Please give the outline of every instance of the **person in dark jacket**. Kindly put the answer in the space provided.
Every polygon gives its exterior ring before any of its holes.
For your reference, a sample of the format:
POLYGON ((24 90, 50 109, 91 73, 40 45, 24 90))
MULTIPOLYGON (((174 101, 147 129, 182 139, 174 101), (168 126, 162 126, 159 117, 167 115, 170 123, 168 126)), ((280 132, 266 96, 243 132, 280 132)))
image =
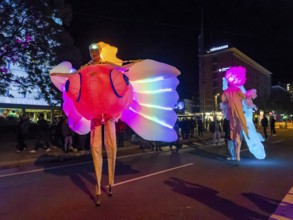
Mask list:
POLYGON ((41 146, 43 145, 42 141, 43 141, 45 145, 44 149, 45 147, 46 152, 52 151, 51 150, 49 142, 49 137, 50 135, 49 130, 49 126, 48 121, 44 119, 44 114, 40 112, 39 119, 37 122, 37 138, 34 149, 29 152, 32 153, 36 153, 40 147, 41 146))
POLYGON ((124 147, 124 137, 126 129, 126 125, 122 120, 121 122, 120 118, 116 124, 117 141, 117 146, 120 147, 124 147))
POLYGON ((20 118, 17 125, 17 152, 21 152, 26 150, 27 148, 27 143, 26 145, 25 141, 27 137, 30 124, 30 121, 28 117, 24 114, 20 118))
POLYGON ((202 117, 197 116, 197 121, 198 131, 198 135, 199 137, 203 137, 203 122, 201 118, 202 117))
POLYGON ((270 117, 270 126, 271 136, 275 136, 276 135, 275 124, 276 121, 273 115, 271 116, 270 117))
POLYGON ((262 125, 265 138, 266 140, 268 138, 267 131, 268 124, 268 120, 266 116, 264 114, 261 120, 261 125, 262 125))

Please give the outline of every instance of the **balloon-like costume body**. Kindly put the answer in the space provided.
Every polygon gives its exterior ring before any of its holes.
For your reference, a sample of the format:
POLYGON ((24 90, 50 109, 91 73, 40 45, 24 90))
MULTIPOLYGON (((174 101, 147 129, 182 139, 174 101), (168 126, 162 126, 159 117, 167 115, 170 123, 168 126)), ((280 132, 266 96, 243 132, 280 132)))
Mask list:
MULTIPOLYGON (((230 119, 230 135, 231 139, 228 143, 229 150, 233 144, 236 155, 236 160, 240 160, 241 137, 244 136, 250 152, 258 159, 265 159, 265 154, 264 147, 262 143, 264 140, 262 136, 257 132, 254 125, 252 116, 253 108, 256 108, 252 101, 252 99, 256 98, 256 90, 252 89, 248 91, 245 90, 244 86, 243 86, 246 80, 245 75, 245 68, 241 67, 231 67, 226 73, 223 79, 223 88, 224 92, 222 98, 221 108, 226 118, 230 119)), ((233 150, 229 151, 233 153, 233 150)))
POLYGON ((108 118, 120 119, 128 124, 138 135, 147 140, 171 142, 177 140, 177 135, 173 127, 177 119, 177 115, 173 109, 179 98, 176 88, 179 83, 177 76, 181 74, 178 69, 170 65, 152 60, 143 60, 132 64, 119 67, 114 67, 109 64, 102 64, 89 66, 70 74, 72 67, 71 63, 67 62, 62 62, 50 71, 50 76, 53 83, 63 94, 63 109, 69 120, 69 125, 71 129, 80 134, 87 134, 90 130, 91 120, 95 119, 99 119, 102 113, 108 118))
POLYGON ((179 83, 177 76, 181 73, 178 69, 170 65, 152 60, 143 60, 123 66, 121 60, 116 57, 117 48, 101 42, 96 45, 100 52, 101 62, 97 64, 90 62, 77 71, 73 70, 70 62, 62 62, 50 71, 50 76, 53 83, 63 94, 63 108, 64 112, 68 118, 69 127, 78 134, 85 134, 91 131, 91 146, 98 184, 97 189, 97 195, 100 195, 101 168, 102 164, 101 143, 101 124, 105 124, 105 145, 108 156, 109 185, 114 184, 114 172, 116 156, 116 143, 115 126, 114 121, 120 119, 126 123, 139 135, 146 140, 172 142, 178 140, 177 132, 173 129, 177 116, 173 109, 179 98, 176 88, 179 83))

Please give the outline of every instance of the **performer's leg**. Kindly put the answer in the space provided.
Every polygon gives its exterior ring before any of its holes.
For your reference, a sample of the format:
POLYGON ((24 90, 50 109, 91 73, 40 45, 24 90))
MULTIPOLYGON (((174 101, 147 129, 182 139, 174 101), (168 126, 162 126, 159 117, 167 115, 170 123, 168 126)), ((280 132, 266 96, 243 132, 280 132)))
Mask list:
POLYGON ((241 136, 242 131, 240 123, 238 124, 237 125, 235 131, 235 137, 234 142, 235 140, 235 146, 236 160, 238 163, 239 165, 240 157, 240 153, 242 141, 242 134, 241 136))
POLYGON ((241 139, 239 134, 237 134, 236 137, 235 142, 235 146, 236 160, 239 161, 240 161, 240 157, 241 143, 241 139))
POLYGON ((115 123, 114 119, 109 119, 111 120, 106 121, 104 125, 105 133, 105 146, 107 154, 108 168, 108 176, 109 184, 111 187, 114 183, 115 168, 116 160, 117 147, 116 138, 115 123))
POLYGON ((101 126, 95 126, 91 131, 91 136, 90 143, 93 160, 95 171, 97 183, 96 188, 96 195, 100 195, 101 193, 101 185, 102 167, 103 160, 102 155, 102 139, 101 126))
POLYGON ((234 145, 234 141, 230 140, 227 141, 228 143, 227 142, 228 146, 228 150, 230 154, 230 157, 228 157, 232 160, 235 160, 236 158, 235 150, 234 145))

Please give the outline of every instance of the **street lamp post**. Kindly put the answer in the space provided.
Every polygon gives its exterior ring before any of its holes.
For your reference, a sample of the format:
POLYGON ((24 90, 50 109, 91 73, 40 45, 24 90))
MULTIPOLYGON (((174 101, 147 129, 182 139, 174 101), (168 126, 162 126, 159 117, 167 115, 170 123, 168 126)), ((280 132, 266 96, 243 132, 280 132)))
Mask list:
POLYGON ((218 93, 214 96, 215 102, 214 112, 216 113, 218 104, 218 98, 220 94, 218 93))

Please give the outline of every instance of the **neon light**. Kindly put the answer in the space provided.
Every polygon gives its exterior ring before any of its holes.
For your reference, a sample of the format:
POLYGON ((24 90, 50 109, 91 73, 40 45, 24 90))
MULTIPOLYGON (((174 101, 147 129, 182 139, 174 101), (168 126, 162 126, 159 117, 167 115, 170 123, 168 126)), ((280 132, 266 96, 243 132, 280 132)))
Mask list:
POLYGON ((217 71, 221 72, 224 72, 230 68, 231 67, 223 67, 225 68, 221 68, 217 71))
POLYGON ((129 107, 129 109, 137 114, 141 115, 141 116, 157 123, 165 127, 167 127, 171 129, 174 127, 170 125, 165 122, 160 120, 155 117, 152 117, 141 113, 134 110, 133 108, 129 107))
POLYGON ((150 78, 141 80, 131 81, 131 84, 136 84, 141 83, 152 82, 159 81, 164 79, 164 77, 156 77, 154 78, 150 78))
POLYGON ((210 49, 210 52, 212 52, 224 49, 228 48, 228 45, 224 45, 222 46, 214 47, 210 49))
POLYGON ((170 107, 165 107, 161 106, 153 105, 148 104, 140 103, 141 106, 145 106, 146 107, 159 109, 166 110, 174 110, 170 107))
POLYGON ((76 69, 72 68, 69 70, 69 73, 73 73, 76 72, 76 69))
POLYGON ((171 92, 172 90, 172 88, 165 88, 167 89, 162 89, 151 91, 133 91, 137 93, 150 94, 154 94, 167 92, 171 92))

